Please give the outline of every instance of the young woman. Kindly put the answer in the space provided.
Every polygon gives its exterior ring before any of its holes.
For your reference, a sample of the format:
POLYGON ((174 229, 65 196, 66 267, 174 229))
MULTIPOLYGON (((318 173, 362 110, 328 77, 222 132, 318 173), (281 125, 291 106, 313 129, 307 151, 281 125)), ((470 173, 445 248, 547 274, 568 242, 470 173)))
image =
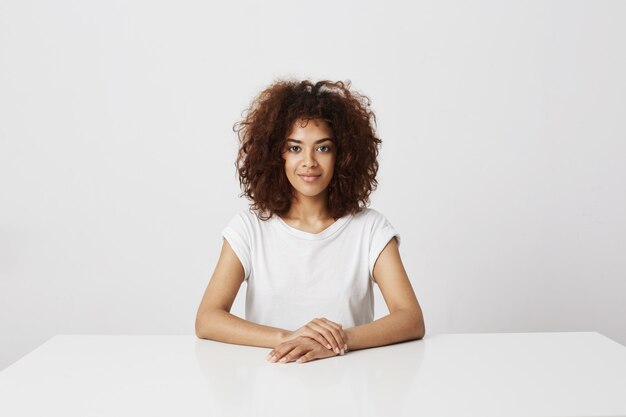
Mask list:
POLYGON ((252 103, 243 120, 234 125, 240 144, 236 165, 243 193, 252 203, 250 209, 237 213, 222 232, 223 244, 218 262, 198 309, 195 326, 197 337, 230 343, 273 348, 266 359, 272 362, 302 362, 342 355, 347 351, 423 338, 425 329, 422 312, 402 263, 399 251, 400 236, 382 214, 368 207, 370 194, 376 187, 378 145, 382 142, 374 135, 375 116, 369 107, 369 98, 350 90, 350 83, 324 81, 316 82, 279 80, 260 93, 252 103), (231 306, 244 280, 247 284, 245 320, 230 313, 231 306), (379 286, 390 314, 374 321, 373 282, 379 286))

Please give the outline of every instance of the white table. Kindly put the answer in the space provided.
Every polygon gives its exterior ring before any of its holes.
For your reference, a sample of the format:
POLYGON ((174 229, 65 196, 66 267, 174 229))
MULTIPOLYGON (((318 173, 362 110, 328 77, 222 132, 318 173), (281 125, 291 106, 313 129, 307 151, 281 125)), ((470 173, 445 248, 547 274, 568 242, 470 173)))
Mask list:
POLYGON ((270 364, 264 360, 269 349, 233 345, 198 339, 194 336, 144 336, 66 335, 56 336, 0 373, 0 416, 220 416, 308 416, 323 417, 380 416, 384 417, 423 416, 626 416, 626 347, 594 332, 577 333, 450 334, 429 336, 422 340, 379 348, 350 352, 344 356, 300 364, 270 364))

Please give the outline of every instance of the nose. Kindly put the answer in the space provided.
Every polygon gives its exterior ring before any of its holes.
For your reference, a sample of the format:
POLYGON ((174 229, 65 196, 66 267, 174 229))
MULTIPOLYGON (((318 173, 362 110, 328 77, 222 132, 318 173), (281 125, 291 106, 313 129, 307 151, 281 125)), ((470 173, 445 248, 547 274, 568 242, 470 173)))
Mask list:
POLYGON ((308 167, 312 167, 316 165, 317 165, 316 161, 312 152, 308 152, 310 153, 303 153, 303 166, 308 167))

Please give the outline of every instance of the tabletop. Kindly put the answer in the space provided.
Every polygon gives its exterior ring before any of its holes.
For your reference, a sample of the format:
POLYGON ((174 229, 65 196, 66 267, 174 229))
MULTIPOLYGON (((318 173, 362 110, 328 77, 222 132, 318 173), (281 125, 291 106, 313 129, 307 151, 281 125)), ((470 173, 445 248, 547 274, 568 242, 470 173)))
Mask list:
POLYGON ((626 347, 596 332, 564 333, 429 334, 422 340, 350 352, 344 355, 302 364, 268 363, 265 358, 270 349, 235 345, 198 339, 194 336, 84 335, 57 335, 0 373, 0 416, 219 416, 393 416, 626 416, 626 347))

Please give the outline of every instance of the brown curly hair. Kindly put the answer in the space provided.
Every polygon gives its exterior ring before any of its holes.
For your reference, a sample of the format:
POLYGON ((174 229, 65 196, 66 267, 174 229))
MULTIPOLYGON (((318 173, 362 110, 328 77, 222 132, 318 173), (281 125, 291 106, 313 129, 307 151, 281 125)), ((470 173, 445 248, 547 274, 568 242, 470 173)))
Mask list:
POLYGON ((376 177, 379 165, 377 159, 381 141, 375 134, 376 118, 370 107, 370 98, 350 90, 351 80, 333 82, 324 80, 314 83, 309 80, 277 80, 257 96, 243 114, 244 119, 234 123, 233 130, 238 134, 239 148, 235 164, 243 196, 252 201, 251 209, 255 210, 260 220, 267 220, 275 214, 282 216, 288 212, 295 192, 285 173, 282 151, 294 122, 298 120, 324 119, 333 131, 336 142, 336 158, 333 176, 328 187, 328 212, 334 219, 359 212, 369 204, 369 194, 378 187, 376 177))

